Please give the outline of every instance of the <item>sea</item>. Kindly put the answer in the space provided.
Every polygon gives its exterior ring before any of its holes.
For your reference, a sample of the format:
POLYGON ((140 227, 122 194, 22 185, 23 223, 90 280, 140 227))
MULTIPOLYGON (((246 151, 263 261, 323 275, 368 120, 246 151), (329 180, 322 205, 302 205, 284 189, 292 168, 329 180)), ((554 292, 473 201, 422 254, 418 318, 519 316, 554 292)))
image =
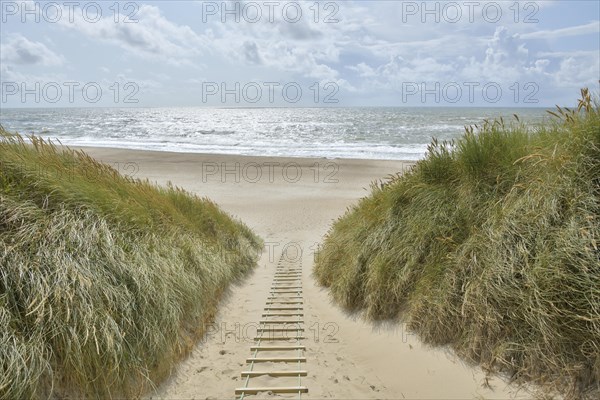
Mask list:
POLYGON ((544 108, 411 108, 375 107, 353 108, 205 108, 181 107, 177 108, 30 108, 0 109, 0 123, 6 130, 24 135, 34 134, 46 138, 58 140, 65 145, 107 147, 163 151, 268 156, 377 159, 400 160, 418 160, 426 155, 428 145, 434 137, 443 140, 455 139, 465 132, 465 126, 482 124, 485 119, 502 118, 506 121, 515 121, 516 114, 520 121, 534 126, 548 119, 549 115, 544 108))

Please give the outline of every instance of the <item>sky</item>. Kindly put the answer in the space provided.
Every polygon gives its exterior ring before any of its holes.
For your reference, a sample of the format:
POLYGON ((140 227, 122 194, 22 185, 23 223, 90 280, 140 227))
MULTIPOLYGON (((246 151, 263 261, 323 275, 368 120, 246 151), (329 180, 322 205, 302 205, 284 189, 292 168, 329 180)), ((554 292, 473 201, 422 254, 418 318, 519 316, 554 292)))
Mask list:
POLYGON ((598 1, 293 1, 170 1, 166 2, 0 1, 0 108, 25 107, 303 107, 390 106, 549 107, 574 104, 581 87, 587 86, 598 94, 600 74, 600 6, 598 1))

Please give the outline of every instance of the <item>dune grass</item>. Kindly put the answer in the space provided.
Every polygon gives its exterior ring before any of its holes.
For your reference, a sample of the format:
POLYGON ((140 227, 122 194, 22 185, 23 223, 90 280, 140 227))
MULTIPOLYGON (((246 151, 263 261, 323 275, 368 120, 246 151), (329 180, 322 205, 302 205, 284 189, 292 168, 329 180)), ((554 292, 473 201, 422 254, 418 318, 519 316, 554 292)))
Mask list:
POLYGON ((262 242, 247 227, 221 211, 216 204, 174 187, 163 187, 125 177, 110 167, 94 160, 83 152, 67 149, 35 137, 28 140, 0 128, 0 399, 62 397, 138 397, 153 384, 164 378, 174 363, 186 353, 203 333, 203 325, 213 317, 220 295, 232 281, 241 277, 254 266, 262 242))
POLYGON ((418 162, 410 172, 373 185, 371 194, 336 221, 326 237, 313 271, 320 283, 329 287, 333 298, 347 309, 361 311, 373 319, 397 318, 402 320, 428 344, 449 346, 468 361, 482 366, 487 371, 504 373, 514 381, 539 384, 541 393, 559 393, 568 397, 597 397, 600 393, 600 115, 598 105, 584 88, 577 110, 559 109, 544 126, 533 129, 519 122, 487 121, 480 127, 466 127, 467 132, 455 142, 433 142, 425 159, 418 162))

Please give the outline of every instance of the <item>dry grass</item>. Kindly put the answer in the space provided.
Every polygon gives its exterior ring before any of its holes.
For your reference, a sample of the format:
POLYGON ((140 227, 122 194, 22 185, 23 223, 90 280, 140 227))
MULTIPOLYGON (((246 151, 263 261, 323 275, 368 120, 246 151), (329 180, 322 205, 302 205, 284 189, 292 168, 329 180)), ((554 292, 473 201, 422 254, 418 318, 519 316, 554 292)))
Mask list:
POLYGON ((62 397, 138 397, 151 385, 165 377, 173 365, 203 333, 203 324, 212 318, 220 295, 232 280, 240 278, 255 265, 255 256, 263 244, 246 226, 225 214, 213 203, 172 187, 165 188, 123 177, 110 167, 97 162, 84 153, 62 148, 34 137, 29 144, 19 136, 2 130, 0 138, 0 399, 62 397))
POLYGON ((371 194, 336 222, 328 234, 315 266, 315 273, 321 284, 329 286, 334 299, 347 308, 364 310, 369 318, 401 318, 429 344, 448 345, 470 362, 483 366, 486 370, 505 373, 515 381, 537 383, 543 393, 560 393, 564 396, 597 398, 600 394, 600 116, 598 104, 594 105, 587 90, 583 90, 579 110, 558 109, 558 119, 539 129, 531 130, 517 121, 508 125, 503 121, 486 122, 480 127, 468 127, 465 135, 454 143, 432 143, 427 158, 421 161, 407 174, 373 186, 371 194))

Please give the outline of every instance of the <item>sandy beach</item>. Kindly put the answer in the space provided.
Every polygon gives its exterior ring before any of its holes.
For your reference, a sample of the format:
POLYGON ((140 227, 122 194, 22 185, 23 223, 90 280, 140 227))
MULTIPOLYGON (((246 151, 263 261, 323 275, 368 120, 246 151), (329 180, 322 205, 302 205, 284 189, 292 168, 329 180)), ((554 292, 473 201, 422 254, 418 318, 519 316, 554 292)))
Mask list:
MULTIPOLYGON (((210 327, 204 340, 197 344, 189 356, 177 366, 168 380, 154 391, 147 398, 182 399, 233 398, 235 388, 243 386, 244 381, 240 376, 253 343, 252 338, 264 307, 277 262, 283 251, 292 258, 301 250, 302 280, 304 290, 306 338, 306 368, 308 375, 301 382, 310 389, 306 398, 390 399, 529 398, 528 394, 497 378, 487 380, 482 370, 465 365, 448 351, 426 347, 399 324, 380 324, 376 326, 363 320, 358 315, 349 315, 331 303, 326 290, 317 286, 311 275, 315 249, 333 221, 367 192, 370 182, 406 169, 409 163, 398 161, 342 160, 256 157, 139 151, 104 148, 84 148, 90 155, 119 169, 121 173, 163 184, 170 182, 187 190, 215 201, 226 211, 242 220, 264 239, 266 244, 256 269, 241 283, 233 286, 223 299, 215 323, 210 327)), ((266 377, 263 384, 273 383, 266 377)), ((274 395, 270 397, 290 397, 285 395, 274 395)))

